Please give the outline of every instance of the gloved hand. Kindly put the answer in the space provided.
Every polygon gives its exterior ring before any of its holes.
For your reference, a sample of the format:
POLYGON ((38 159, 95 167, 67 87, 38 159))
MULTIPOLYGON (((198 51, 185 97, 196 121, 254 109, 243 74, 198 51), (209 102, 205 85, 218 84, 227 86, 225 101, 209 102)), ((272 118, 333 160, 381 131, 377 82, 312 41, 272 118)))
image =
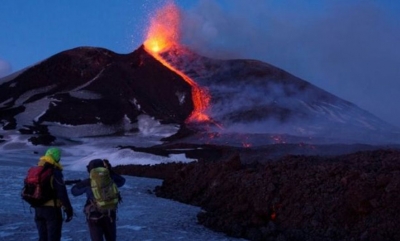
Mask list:
POLYGON ((70 222, 72 220, 73 216, 73 209, 71 208, 66 208, 64 211, 67 217, 66 216, 65 222, 70 222))
POLYGON ((104 159, 103 160, 104 166, 109 170, 111 171, 112 167, 109 161, 110 160, 104 159))

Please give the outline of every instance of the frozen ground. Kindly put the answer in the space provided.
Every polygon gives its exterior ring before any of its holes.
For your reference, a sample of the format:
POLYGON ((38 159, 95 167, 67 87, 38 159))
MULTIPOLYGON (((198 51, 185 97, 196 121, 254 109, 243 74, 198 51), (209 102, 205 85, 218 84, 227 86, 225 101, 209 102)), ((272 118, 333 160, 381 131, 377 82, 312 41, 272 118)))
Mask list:
MULTIPOLYGON (((167 199, 157 198, 152 192, 156 186, 161 184, 161 180, 126 176, 126 184, 120 189, 124 202, 119 206, 117 225, 117 232, 118 240, 162 241, 175 240, 209 241, 218 240, 224 241, 233 240, 242 240, 229 237, 222 233, 217 233, 197 224, 196 216, 200 208, 180 203, 167 199)), ((40 156, 44 154, 48 147, 40 146, 34 146, 28 142, 26 136, 6 132, 0 133, 5 141, 0 144, 0 191, 0 241, 7 240, 38 240, 37 232, 34 221, 34 212, 20 197, 23 181, 29 167, 36 165, 40 156)), ((162 127, 157 129, 152 126, 145 131, 130 136, 81 138, 63 140, 57 145, 62 151, 61 163, 64 167, 64 179, 82 179, 87 177, 86 166, 90 160, 97 158, 108 158, 112 165, 135 164, 155 164, 175 161, 186 162, 196 161, 187 158, 183 155, 172 155, 168 157, 157 156, 145 153, 136 152, 126 149, 120 150, 118 146, 132 145, 142 147, 160 144, 160 139, 165 131, 162 127)), ((70 222, 63 225, 62 241, 70 240, 74 241, 90 240, 84 215, 82 211, 85 200, 85 196, 75 197, 70 196, 75 213, 74 219, 70 222)))
MULTIPOLYGON (((162 241, 175 240, 212 240, 241 240, 228 237, 221 233, 217 233, 197 224, 196 215, 201 210, 197 207, 187 205, 170 200, 156 197, 152 192, 156 186, 161 184, 161 180, 126 176, 126 184, 120 189, 124 202, 119 206, 117 225, 117 232, 118 240, 162 241)), ((2 134, 7 142, 0 143, 0 184, 1 188, 0 195, 1 202, 0 209, 0 241, 23 240, 38 240, 33 211, 20 197, 20 192, 22 188, 24 178, 29 167, 37 164, 39 157, 45 153, 47 147, 31 145, 22 135, 2 134)), ((66 141, 59 146, 63 152, 61 162, 64 167, 64 179, 82 179, 87 177, 86 166, 89 161, 95 158, 108 158, 113 165, 124 164, 153 164, 174 161, 190 162, 195 160, 187 159, 181 155, 175 155, 168 157, 161 157, 143 153, 137 153, 127 150, 119 150, 118 145, 150 146, 159 143, 158 133, 163 133, 163 129, 156 129, 155 135, 144 135, 143 132, 133 136, 126 136, 114 138, 82 138, 66 141)), ((89 239, 85 217, 82 211, 85 200, 85 196, 75 197, 69 195, 76 214, 71 222, 63 224, 63 231, 62 240, 69 240, 76 241, 89 239)))
MULTIPOLYGON (((191 206, 165 199, 158 198, 151 192, 155 186, 160 185, 161 180, 126 176, 127 181, 125 186, 120 189, 123 197, 123 202, 119 207, 117 224, 118 230, 118 240, 198 240, 240 240, 228 237, 221 233, 213 232, 196 223, 196 215, 199 211, 198 207, 191 206)), ((33 219, 33 212, 27 204, 22 202, 19 194, 21 190, 23 179, 30 164, 19 161, 18 154, 3 156, 0 159, 0 174, 2 178, 0 180, 1 189, 0 196, 1 201, 0 210, 0 240, 37 240, 38 237, 33 219)), ((89 237, 84 215, 82 212, 83 205, 85 200, 85 196, 77 197, 70 196, 75 212, 74 219, 68 223, 64 223, 63 230, 62 240, 89 240, 89 237)), ((66 169, 64 175, 66 179, 86 178, 87 173, 83 171, 74 171, 66 169)))

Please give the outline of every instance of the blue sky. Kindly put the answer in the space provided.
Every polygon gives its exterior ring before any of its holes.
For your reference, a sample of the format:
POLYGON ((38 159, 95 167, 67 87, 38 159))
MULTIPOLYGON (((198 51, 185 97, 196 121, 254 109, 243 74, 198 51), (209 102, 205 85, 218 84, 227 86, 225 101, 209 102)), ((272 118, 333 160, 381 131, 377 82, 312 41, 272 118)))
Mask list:
MULTIPOLYGON (((175 2, 183 11, 182 42, 200 53, 214 58, 254 58, 270 63, 283 69, 367 110, 390 123, 400 127, 400 63, 400 18, 397 13, 400 12, 400 2, 389 0, 249 0, 176 0, 175 2)), ((34 1, 12 0, 2 0, 0 8, 0 76, 25 68, 64 50, 80 46, 104 47, 118 53, 130 53, 143 43, 149 16, 167 0, 73 1, 62 0, 58 1, 38 0, 34 1)))

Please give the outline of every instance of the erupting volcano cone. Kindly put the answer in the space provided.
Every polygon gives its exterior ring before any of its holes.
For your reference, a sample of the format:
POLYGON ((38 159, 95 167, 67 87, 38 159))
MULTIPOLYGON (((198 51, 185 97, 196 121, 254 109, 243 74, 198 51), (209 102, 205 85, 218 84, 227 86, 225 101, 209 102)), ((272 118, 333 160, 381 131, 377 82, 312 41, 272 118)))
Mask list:
POLYGON ((184 73, 170 63, 164 58, 162 57, 162 53, 166 52, 174 46, 178 46, 180 15, 179 10, 174 3, 170 3, 158 11, 152 19, 147 34, 147 39, 144 44, 146 51, 165 66, 179 75, 189 84, 192 86, 192 97, 194 105, 194 110, 186 121, 191 122, 201 122, 210 120, 209 116, 205 113, 210 101, 210 97, 206 89, 201 87, 193 80, 184 73))

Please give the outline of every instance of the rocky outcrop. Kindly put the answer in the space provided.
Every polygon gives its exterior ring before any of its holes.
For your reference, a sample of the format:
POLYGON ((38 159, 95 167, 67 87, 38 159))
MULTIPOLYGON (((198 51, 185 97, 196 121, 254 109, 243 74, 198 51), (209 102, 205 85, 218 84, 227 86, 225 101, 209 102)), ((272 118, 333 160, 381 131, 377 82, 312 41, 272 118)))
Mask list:
POLYGON ((145 51, 143 46, 128 54, 118 54, 103 48, 80 47, 61 52, 23 71, 12 78, 0 79, 0 130, 17 130, 22 134, 33 136, 31 140, 33 144, 51 145, 59 137, 93 136, 117 134, 127 132, 136 132, 138 117, 142 115, 147 115, 164 123, 183 124, 192 111, 191 86, 178 75, 167 68, 145 51), (64 126, 69 129, 60 131, 64 126), (72 127, 78 127, 71 132, 72 127))
POLYGON ((163 182, 155 191, 158 196, 202 207, 203 211, 198 214, 198 222, 212 229, 224 232, 232 236, 245 238, 251 240, 400 240, 400 232, 398 228, 398 217, 400 213, 400 150, 380 150, 376 151, 368 151, 333 157, 305 156, 287 156, 275 161, 264 163, 243 164, 238 153, 234 152, 225 155, 218 161, 201 161, 173 166, 176 171, 170 169, 163 182))

